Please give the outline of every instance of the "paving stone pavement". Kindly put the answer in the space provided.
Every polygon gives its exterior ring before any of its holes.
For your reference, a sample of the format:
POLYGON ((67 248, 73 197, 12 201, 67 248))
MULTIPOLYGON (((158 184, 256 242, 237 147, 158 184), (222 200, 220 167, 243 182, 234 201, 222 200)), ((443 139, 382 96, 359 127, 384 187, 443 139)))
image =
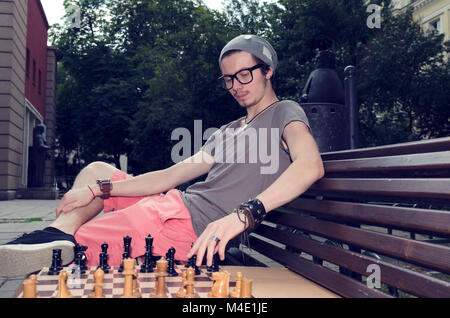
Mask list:
MULTIPOLYGON (((9 201, 0 201, 0 245, 8 242, 20 236, 24 233, 28 233, 32 231, 42 229, 49 225, 55 218, 55 212, 60 200, 11 200, 9 201)), ((7 278, 0 277, 0 298, 9 298, 13 297, 15 292, 25 277, 7 278)))

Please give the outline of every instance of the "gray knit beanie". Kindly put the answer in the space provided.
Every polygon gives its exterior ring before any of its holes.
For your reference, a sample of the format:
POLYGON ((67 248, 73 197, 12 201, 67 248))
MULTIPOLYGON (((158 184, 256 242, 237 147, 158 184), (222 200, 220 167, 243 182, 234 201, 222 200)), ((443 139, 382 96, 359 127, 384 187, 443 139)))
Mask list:
POLYGON ((229 51, 234 50, 240 50, 248 52, 252 54, 261 60, 268 65, 272 67, 275 72, 278 62, 278 58, 276 52, 271 45, 271 44, 264 39, 258 36, 254 35, 240 35, 228 42, 222 50, 219 59, 219 67, 224 54, 229 51))

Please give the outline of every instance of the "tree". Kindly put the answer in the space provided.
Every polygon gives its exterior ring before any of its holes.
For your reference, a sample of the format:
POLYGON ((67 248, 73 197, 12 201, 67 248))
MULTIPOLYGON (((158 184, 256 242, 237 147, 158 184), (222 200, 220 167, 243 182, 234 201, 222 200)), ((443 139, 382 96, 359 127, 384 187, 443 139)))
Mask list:
POLYGON ((419 24, 412 19, 412 9, 396 16, 389 16, 383 20, 382 27, 364 48, 363 52, 364 56, 360 67, 359 86, 359 94, 361 102, 361 133, 366 145, 388 144, 416 140, 424 138, 447 136, 449 131, 449 123, 447 119, 450 117, 448 88, 449 78, 449 64, 444 59, 445 48, 443 42, 443 36, 436 33, 426 34, 421 28, 419 24))
MULTIPOLYGON (((283 75, 279 79, 278 93, 282 96, 298 100, 310 74, 315 69, 315 59, 319 50, 332 50, 336 55, 337 72, 343 79, 343 71, 346 66, 351 64, 358 67, 361 59, 361 49, 371 36, 371 31, 366 25, 367 16, 366 7, 363 1, 334 0, 279 0, 280 8, 271 10, 277 15, 275 19, 279 23, 273 23, 273 36, 272 41, 279 55, 279 69, 278 73, 283 75)), ((370 1, 374 3, 379 3, 382 1, 370 1)))

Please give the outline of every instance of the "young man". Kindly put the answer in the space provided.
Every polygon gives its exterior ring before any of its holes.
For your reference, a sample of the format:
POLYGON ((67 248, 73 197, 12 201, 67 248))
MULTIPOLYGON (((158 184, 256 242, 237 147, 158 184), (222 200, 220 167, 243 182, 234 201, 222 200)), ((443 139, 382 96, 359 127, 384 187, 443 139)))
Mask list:
POLYGON ((145 238, 149 233, 154 239, 153 255, 164 255, 171 246, 175 247, 177 259, 185 260, 196 253, 198 266, 206 254, 206 263, 209 267, 216 252, 223 261, 227 244, 244 233, 253 230, 264 218, 266 214, 299 196, 324 174, 323 164, 304 112, 298 104, 292 101, 278 101, 271 82, 278 62, 276 52, 267 41, 255 35, 241 35, 230 41, 221 51, 219 65, 222 72, 221 83, 247 112, 246 116, 223 126, 212 135, 195 155, 168 168, 132 177, 103 162, 90 163, 77 177, 73 187, 63 198, 57 209, 57 218, 49 227, 41 231, 36 231, 0 247, 0 276, 17 276, 36 271, 49 264, 53 248, 62 248, 63 264, 73 261, 73 245, 77 242, 88 247, 87 254, 90 265, 98 264, 98 257, 103 241, 109 244, 109 262, 114 266, 121 262, 123 236, 132 236, 131 258, 145 253, 145 238), (207 173, 205 181, 195 183, 182 192, 175 187, 207 173), (92 219, 102 210, 108 213, 92 219))

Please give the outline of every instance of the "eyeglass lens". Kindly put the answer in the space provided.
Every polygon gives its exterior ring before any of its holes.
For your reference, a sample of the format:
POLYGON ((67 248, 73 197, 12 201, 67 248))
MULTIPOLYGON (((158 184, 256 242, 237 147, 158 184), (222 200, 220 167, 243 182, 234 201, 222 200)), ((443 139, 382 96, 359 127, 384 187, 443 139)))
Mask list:
POLYGON ((224 76, 222 82, 223 86, 227 89, 231 89, 232 88, 234 83, 233 81, 234 77, 238 82, 242 84, 246 84, 250 83, 253 79, 252 73, 251 71, 246 69, 247 70, 242 70, 239 72, 233 75, 229 76, 224 76))

